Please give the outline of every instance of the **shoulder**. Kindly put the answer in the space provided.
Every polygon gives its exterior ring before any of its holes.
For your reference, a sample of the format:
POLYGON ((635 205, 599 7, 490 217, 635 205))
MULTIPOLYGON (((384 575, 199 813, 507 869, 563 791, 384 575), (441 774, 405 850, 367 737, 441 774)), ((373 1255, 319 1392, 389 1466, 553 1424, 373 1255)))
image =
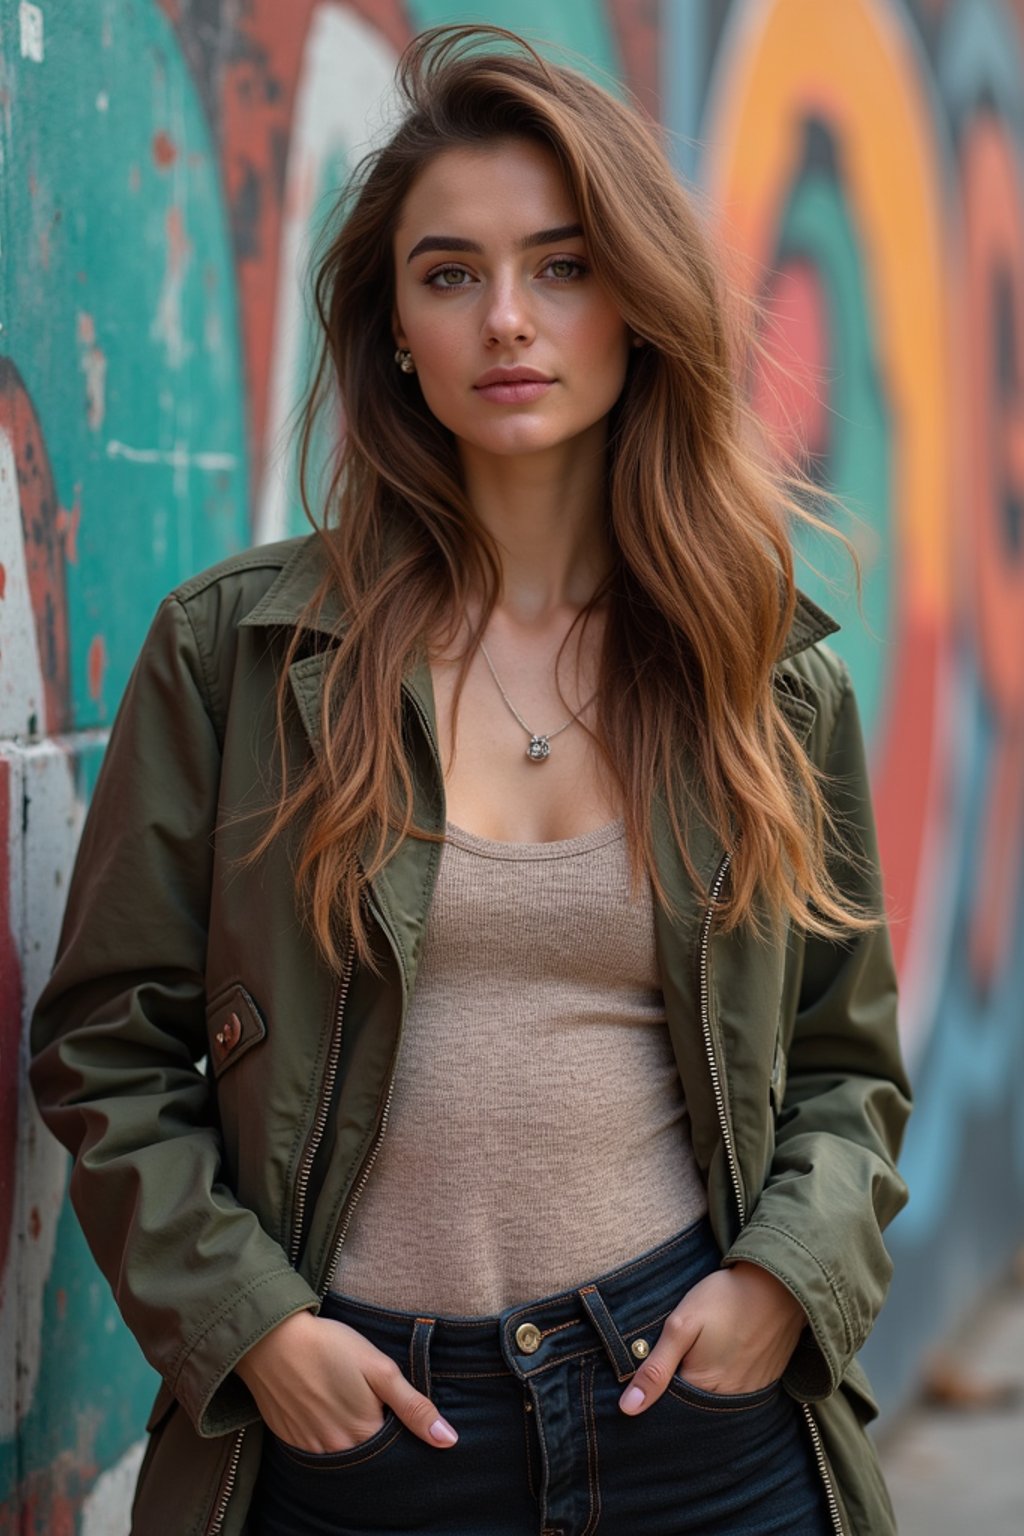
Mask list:
POLYGON ((191 679, 220 735, 233 685, 240 639, 252 615, 264 607, 283 575, 296 568, 317 536, 311 535, 242 550, 181 582, 166 595, 155 614, 134 669, 132 691, 136 699, 154 687, 158 691, 172 672, 191 679))
POLYGON ((825 761, 840 715, 853 701, 851 678, 845 663, 828 642, 839 627, 836 621, 802 592, 798 592, 794 619, 787 641, 774 667, 774 684, 785 713, 803 741, 809 756, 820 765, 825 761))
MULTIPOLYGON (((262 616, 274 594, 299 571, 305 574, 304 584, 311 592, 313 568, 322 569, 318 560, 318 535, 308 535, 258 546, 241 551, 201 571, 176 586, 164 600, 162 608, 176 610, 191 631, 196 647, 208 656, 218 656, 237 645, 239 631, 250 624, 264 622, 262 616)), ((302 604, 295 602, 293 616, 297 616, 302 604)))
POLYGON ((236 553, 199 572, 178 585, 168 594, 168 598, 193 611, 212 600, 230 598, 243 603, 248 599, 252 608, 262 599, 284 569, 310 550, 317 536, 312 534, 257 546, 236 553))

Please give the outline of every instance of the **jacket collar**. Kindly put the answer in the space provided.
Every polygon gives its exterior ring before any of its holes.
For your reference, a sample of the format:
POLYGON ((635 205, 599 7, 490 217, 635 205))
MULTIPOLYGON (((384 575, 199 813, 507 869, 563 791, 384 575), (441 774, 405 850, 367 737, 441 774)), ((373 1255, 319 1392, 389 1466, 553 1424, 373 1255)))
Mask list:
MULTIPOLYGON (((324 558, 319 535, 313 533, 293 542, 293 551, 264 595, 240 622, 243 627, 291 627, 296 624, 306 605, 313 596, 324 570, 324 558)), ((777 660, 785 660, 837 631, 840 625, 805 594, 798 590, 794 615, 786 640, 777 660)), ((307 616, 304 622, 312 630, 323 633, 334 633, 343 618, 338 593, 332 588, 318 612, 307 616)))
MULTIPOLYGON (((415 979, 439 845, 406 838, 372 882, 372 898, 399 965, 404 994, 407 998, 415 979)), ((657 796, 652 807, 655 855, 663 884, 675 906, 675 915, 658 905, 658 943, 672 1019, 692 1019, 699 1002, 690 968, 679 960, 681 954, 689 955, 703 910, 675 845, 667 810, 657 796)), ((239 622, 244 627, 293 627, 315 591, 323 569, 323 555, 316 535, 300 540, 262 599, 239 622)), ((322 684, 329 653, 324 648, 296 660, 289 669, 289 683, 305 729, 314 748, 320 746, 322 719, 322 684)), ((838 629, 836 622, 802 593, 798 593, 794 619, 778 660, 784 660, 838 629)), ((725 850, 695 806, 682 807, 688 851, 702 882, 707 886, 725 850)), ((425 658, 420 658, 407 673, 402 688, 419 715, 432 758, 437 763, 435 708, 431 674, 425 658)), ((419 823, 441 832, 444 825, 444 795, 436 772, 415 779, 418 799, 416 814, 419 823)), ((779 702, 802 738, 814 721, 815 707, 798 695, 779 687, 779 702)), ((330 593, 319 612, 306 621, 313 631, 334 633, 343 616, 336 594, 330 593)))

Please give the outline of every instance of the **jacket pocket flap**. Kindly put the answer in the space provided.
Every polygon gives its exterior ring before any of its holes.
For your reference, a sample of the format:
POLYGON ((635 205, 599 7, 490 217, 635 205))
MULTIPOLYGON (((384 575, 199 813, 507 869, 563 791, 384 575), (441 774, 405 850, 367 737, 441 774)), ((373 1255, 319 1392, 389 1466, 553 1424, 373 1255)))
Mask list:
POLYGON ((216 1077, 239 1060, 253 1046, 265 1038, 266 1028, 258 1009, 251 996, 241 984, 235 984, 226 992, 221 992, 207 1007, 207 1020, 211 1059, 216 1077))

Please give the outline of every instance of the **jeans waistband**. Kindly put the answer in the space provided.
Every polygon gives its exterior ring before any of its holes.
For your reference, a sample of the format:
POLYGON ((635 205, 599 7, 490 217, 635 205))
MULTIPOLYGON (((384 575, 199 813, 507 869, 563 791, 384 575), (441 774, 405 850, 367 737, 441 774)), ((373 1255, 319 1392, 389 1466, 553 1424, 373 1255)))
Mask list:
POLYGON ((348 1323, 395 1360, 408 1363, 412 1378, 422 1391, 431 1376, 514 1375, 524 1380, 572 1358, 603 1347, 622 1381, 632 1374, 646 1353, 639 1340, 652 1347, 655 1339, 643 1337, 662 1322, 690 1287, 719 1266, 720 1253, 706 1215, 676 1235, 627 1262, 579 1286, 513 1306, 491 1317, 432 1316, 386 1309, 329 1290, 325 1296, 320 1315, 348 1323))

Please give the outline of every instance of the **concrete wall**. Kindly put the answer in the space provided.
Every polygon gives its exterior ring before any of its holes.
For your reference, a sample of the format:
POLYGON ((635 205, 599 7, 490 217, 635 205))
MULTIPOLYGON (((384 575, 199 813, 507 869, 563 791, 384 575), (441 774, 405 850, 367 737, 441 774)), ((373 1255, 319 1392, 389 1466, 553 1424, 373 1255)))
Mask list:
MULTIPOLYGON (((0 826, 0 1463, 0 1533, 120 1532, 153 1378, 121 1325, 64 1200, 65 1158, 41 1130, 21 1083, 24 1020, 51 958, 76 833, 127 672, 159 597, 181 577, 248 543, 299 530, 283 433, 310 343, 297 275, 308 236, 368 128, 386 119, 381 101, 398 48, 414 30, 470 11, 438 1, 263 0, 0 0, 0 826)), ((1021 890, 1024 804, 1024 7, 995 0, 663 0, 507 0, 472 12, 564 43, 625 82, 669 129, 679 170, 710 190, 737 256, 737 277, 769 300, 764 362, 752 382, 765 413, 804 437, 858 520, 849 526, 864 558, 866 633, 815 547, 804 585, 851 622, 838 644, 853 666, 869 727, 880 824, 905 997, 904 1032, 919 1100, 904 1159, 914 1199, 892 1232, 897 1281, 867 1359, 889 1409, 905 1395, 923 1351, 974 1296, 1024 1234, 1024 897, 1021 890)))

